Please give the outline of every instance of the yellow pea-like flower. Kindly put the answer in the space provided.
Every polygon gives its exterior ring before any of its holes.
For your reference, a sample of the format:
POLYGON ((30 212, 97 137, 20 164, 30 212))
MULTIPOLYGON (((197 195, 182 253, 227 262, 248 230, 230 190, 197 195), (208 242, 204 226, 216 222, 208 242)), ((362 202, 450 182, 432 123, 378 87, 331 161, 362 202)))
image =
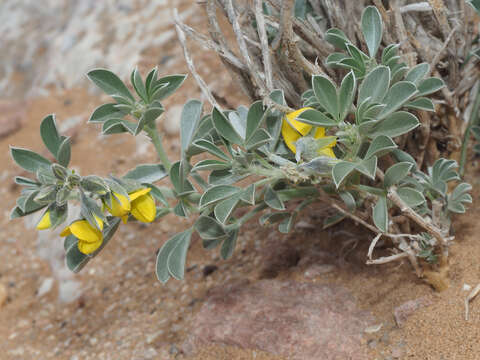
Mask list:
POLYGON ((102 245, 103 241, 103 235, 101 230, 103 230, 103 221, 99 218, 95 216, 95 218, 99 226, 100 230, 95 227, 91 226, 87 220, 79 220, 75 221, 63 230, 59 235, 64 237, 73 234, 78 240, 78 247, 79 251, 85 254, 89 254, 94 252, 96 250, 102 245))
POLYGON ((154 199, 150 193, 151 189, 146 187, 145 189, 141 189, 129 194, 131 201, 131 209, 130 213, 138 220, 145 223, 149 223, 154 221, 156 214, 156 208, 154 199))
POLYGON ((122 218, 127 215, 127 217, 131 209, 131 206, 130 201, 126 196, 113 192, 112 202, 112 206, 110 208, 106 203, 105 205, 106 209, 114 216, 118 217, 122 217, 122 218))
MULTIPOLYGON (((309 133, 313 126, 296 120, 298 116, 305 111, 313 108, 309 107, 305 107, 300 109, 293 112, 288 113, 283 120, 282 125, 282 135, 286 144, 290 150, 294 153, 296 152, 295 142, 302 137, 309 133)), ((326 146, 319 149, 318 152, 321 155, 336 158, 336 157, 332 149, 336 144, 336 141, 334 141, 326 146)), ((313 137, 317 139, 325 137, 325 128, 321 127, 317 127, 313 137)))
POLYGON ((42 230, 49 229, 52 225, 50 215, 50 211, 47 211, 42 217, 38 223, 36 227, 38 230, 42 230))

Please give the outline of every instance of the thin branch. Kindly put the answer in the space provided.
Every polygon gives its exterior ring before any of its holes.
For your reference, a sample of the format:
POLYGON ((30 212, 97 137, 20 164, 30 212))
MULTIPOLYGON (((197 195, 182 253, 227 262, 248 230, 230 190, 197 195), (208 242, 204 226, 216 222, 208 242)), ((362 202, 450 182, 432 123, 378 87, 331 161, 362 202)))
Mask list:
POLYGON ((175 19, 175 24, 181 27, 181 28, 186 34, 206 48, 212 50, 216 52, 226 60, 235 66, 243 70, 247 70, 247 68, 230 50, 225 48, 217 43, 209 39, 204 35, 199 33, 195 30, 189 26, 181 22, 177 22, 175 19))
POLYGON ((215 107, 220 108, 218 104, 213 96, 210 91, 207 85, 200 75, 197 72, 192 59, 188 51, 185 34, 181 27, 177 24, 180 22, 177 9, 174 9, 174 18, 176 25, 175 25, 178 37, 180 42, 183 49, 185 59, 188 67, 194 78, 204 94, 207 98, 210 103, 215 107))
POLYGON ((255 16, 257 24, 257 28, 261 44, 263 61, 264 65, 266 81, 266 85, 269 92, 273 91, 273 81, 272 66, 270 56, 270 52, 266 30, 265 23, 265 19, 263 14, 263 10, 262 6, 263 2, 262 0, 255 0, 255 16))
POLYGON ((377 259, 371 260, 367 260, 366 264, 368 265, 379 264, 384 264, 390 262, 399 260, 404 258, 408 256, 409 255, 405 252, 403 252, 398 254, 397 254, 386 257, 381 257, 377 259))
POLYGON ((232 0, 227 0, 226 8, 229 19, 232 24, 233 29, 236 36, 237 42, 241 53, 246 63, 249 70, 250 74, 255 80, 263 96, 268 95, 263 81, 258 74, 258 70, 253 62, 251 58, 241 29, 236 15, 233 6, 232 0))
POLYGON ((444 42, 440 50, 438 51, 433 59, 430 64, 431 71, 435 70, 436 65, 439 61, 444 52, 456 31, 460 28, 460 24, 456 24, 458 25, 454 28, 453 28, 444 42))

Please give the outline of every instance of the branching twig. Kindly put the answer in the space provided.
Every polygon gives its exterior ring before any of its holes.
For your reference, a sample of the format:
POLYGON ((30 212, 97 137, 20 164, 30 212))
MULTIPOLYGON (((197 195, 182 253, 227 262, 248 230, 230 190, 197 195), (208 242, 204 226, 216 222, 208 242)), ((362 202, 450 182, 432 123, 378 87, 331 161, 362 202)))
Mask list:
POLYGON ((180 42, 183 49, 185 59, 188 67, 194 78, 204 94, 212 105, 213 106, 219 108, 219 106, 210 91, 207 85, 200 75, 197 72, 192 59, 188 51, 186 41, 185 34, 181 27, 177 24, 180 22, 177 9, 174 9, 174 18, 176 25, 175 25, 178 37, 180 42))
POLYGON ((444 42, 441 49, 438 51, 433 59, 430 64, 431 71, 433 71, 439 61, 452 38, 456 31, 460 28, 460 24, 459 24, 454 28, 453 28, 444 42))
POLYGON ((241 29, 236 15, 233 6, 232 0, 226 0, 226 8, 229 19, 232 25, 241 54, 244 59, 249 70, 251 76, 254 78, 257 85, 260 89, 262 96, 268 95, 263 81, 258 74, 259 72, 251 58, 241 29))
POLYGON ((264 67, 265 71, 266 85, 269 92, 273 91, 273 81, 272 66, 270 56, 270 52, 266 30, 265 26, 265 22, 262 5, 264 1, 260 0, 255 0, 255 16, 257 24, 257 28, 261 44, 263 60, 264 67))

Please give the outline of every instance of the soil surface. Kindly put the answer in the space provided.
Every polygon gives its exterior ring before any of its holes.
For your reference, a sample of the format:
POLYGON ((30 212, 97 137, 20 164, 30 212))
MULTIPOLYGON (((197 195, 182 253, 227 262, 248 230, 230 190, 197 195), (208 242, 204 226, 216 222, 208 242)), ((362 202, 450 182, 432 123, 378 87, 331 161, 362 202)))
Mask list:
MULTIPOLYGON (((224 346, 201 347, 196 354, 188 357, 182 353, 182 345, 192 331, 192 320, 206 299, 209 289, 244 278, 253 283, 266 278, 340 285, 350 291, 360 310, 370 312, 375 320, 372 325, 383 325, 377 332, 364 332, 364 345, 371 359, 473 360, 480 358, 480 297, 471 301, 469 321, 464 320, 465 285, 475 286, 480 283, 480 257, 478 191, 469 213, 455 219, 456 241, 450 250, 450 288, 439 294, 414 274, 407 262, 400 262, 377 266, 364 265, 371 235, 360 226, 347 222, 323 232, 321 219, 315 217, 315 208, 307 211, 298 227, 289 235, 283 235, 270 228, 263 228, 254 220, 247 224, 239 239, 234 256, 228 261, 221 260, 217 250, 205 251, 198 237, 194 237, 188 255, 185 281, 170 280, 166 285, 159 284, 154 273, 156 252, 169 237, 190 224, 171 215, 149 226, 134 224, 123 225, 103 252, 74 278, 82 284, 77 299, 67 304, 58 300, 58 282, 44 294, 41 288, 47 278, 55 278, 53 264, 39 255, 37 232, 30 221, 8 219, 20 190, 13 182, 14 175, 26 175, 10 159, 8 145, 27 147, 49 156, 40 140, 39 125, 45 115, 56 112, 59 125, 73 140, 71 165, 82 174, 123 174, 138 163, 155 161, 154 150, 146 138, 127 135, 99 136, 99 128, 85 122, 95 107, 109 99, 94 92, 85 83, 66 90, 51 86, 46 94, 26 98, 4 99, 0 117, 22 118, 20 129, 0 139, 1 218, 0 225, 0 359, 62 359, 73 360, 96 359, 252 359, 273 360, 281 357, 258 350, 224 346), (335 269, 310 277, 305 259, 314 251, 328 252, 335 261, 335 269), (265 241, 273 231, 278 244, 298 252, 299 261, 283 264, 268 258, 272 242, 265 241), (418 308, 399 328, 394 319, 394 310, 405 302, 425 298, 431 305, 418 308)), ((215 93, 234 107, 247 101, 214 54, 192 44, 192 54, 200 72, 215 93)), ((161 73, 188 73, 179 45, 173 38, 159 47, 142 53, 139 68, 143 74, 154 65, 160 64, 161 73), (162 68, 161 62, 167 55, 171 60, 162 68)), ((191 75, 180 91, 165 102, 167 108, 182 104, 189 98, 203 98, 191 75)), ((189 19, 198 29, 205 30, 202 6, 180 1, 179 8, 199 7, 189 19)), ((165 139, 170 158, 177 158, 179 153, 179 135, 167 135, 165 139)), ((473 163, 466 179, 478 186, 478 172, 473 163)), ((52 235, 51 242, 62 242, 60 238, 52 235)))

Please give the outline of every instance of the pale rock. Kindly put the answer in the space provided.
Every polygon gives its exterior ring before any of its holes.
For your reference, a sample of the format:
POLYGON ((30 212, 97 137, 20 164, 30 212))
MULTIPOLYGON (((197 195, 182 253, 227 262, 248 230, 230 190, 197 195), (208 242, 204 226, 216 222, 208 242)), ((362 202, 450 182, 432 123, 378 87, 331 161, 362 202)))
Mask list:
POLYGON ((8 294, 6 286, 4 284, 0 283, 0 308, 2 308, 6 303, 8 296, 8 294))
POLYGON ((162 117, 162 121, 163 129, 167 135, 173 136, 179 134, 180 130, 180 122, 182 110, 182 105, 174 105, 167 109, 166 113, 162 117))
POLYGON ((45 278, 42 283, 38 290, 37 295, 38 297, 42 297, 51 291, 52 288, 54 283, 54 279, 50 277, 49 278, 45 278))

